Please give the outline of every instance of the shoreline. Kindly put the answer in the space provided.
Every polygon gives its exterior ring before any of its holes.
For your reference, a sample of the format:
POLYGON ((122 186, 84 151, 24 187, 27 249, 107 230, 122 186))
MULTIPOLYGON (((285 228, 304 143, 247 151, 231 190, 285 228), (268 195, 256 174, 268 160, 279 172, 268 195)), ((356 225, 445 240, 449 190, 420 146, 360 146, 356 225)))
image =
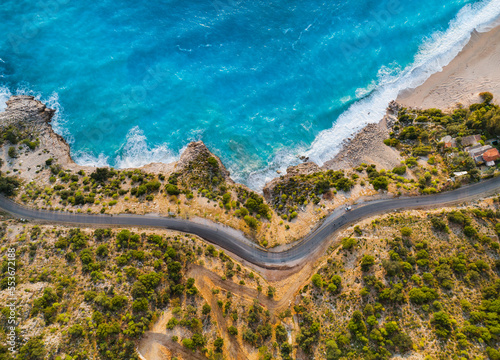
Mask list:
MULTIPOLYGON (((479 92, 489 91, 495 95, 500 94, 500 72, 498 68, 500 64, 500 25, 486 32, 473 32, 469 41, 454 59, 439 72, 432 75, 421 85, 413 89, 407 89, 399 94, 396 101, 406 107, 422 109, 430 108, 451 109, 461 105, 466 106, 476 102, 480 102, 479 92)), ((494 102, 498 104, 498 99, 494 98, 494 102)))
POLYGON ((422 85, 401 91, 398 95, 388 106, 386 115, 377 123, 368 124, 344 140, 340 150, 334 157, 323 164, 322 169, 344 170, 358 166, 362 163, 374 163, 383 168, 396 167, 402 159, 397 151, 383 144, 383 140, 388 137, 394 122, 394 112, 398 106, 419 109, 437 108, 444 110, 451 110, 459 106, 467 106, 481 101, 479 93, 488 91, 495 95, 493 103, 499 104, 499 100, 496 96, 500 96, 500 73, 498 69, 500 65, 500 24, 485 32, 478 32, 474 30, 469 41, 453 60, 439 72, 432 74, 422 85), (369 148, 369 152, 364 151, 369 148))

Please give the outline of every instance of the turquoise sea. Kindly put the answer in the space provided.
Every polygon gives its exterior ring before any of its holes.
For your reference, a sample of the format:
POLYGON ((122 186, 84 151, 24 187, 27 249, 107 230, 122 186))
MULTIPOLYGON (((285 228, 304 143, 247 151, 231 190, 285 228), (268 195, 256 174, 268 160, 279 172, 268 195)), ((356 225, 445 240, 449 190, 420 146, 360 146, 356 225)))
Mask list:
POLYGON ((0 110, 5 107, 5 99, 11 94, 33 94, 58 110, 54 123, 56 130, 70 142, 73 157, 77 163, 121 167, 139 166, 154 161, 174 161, 189 141, 201 140, 228 165, 234 179, 257 189, 287 166, 298 163, 297 155, 305 155, 319 164, 334 155, 345 138, 366 123, 379 121, 388 103, 400 90, 418 85, 452 59, 465 44, 473 30, 485 31, 500 14, 500 0, 481 1, 463 0, 436 1, 366 0, 253 1, 233 0, 151 0, 146 2, 109 0, 94 2, 71 0, 3 0, 0 6, 0 110))

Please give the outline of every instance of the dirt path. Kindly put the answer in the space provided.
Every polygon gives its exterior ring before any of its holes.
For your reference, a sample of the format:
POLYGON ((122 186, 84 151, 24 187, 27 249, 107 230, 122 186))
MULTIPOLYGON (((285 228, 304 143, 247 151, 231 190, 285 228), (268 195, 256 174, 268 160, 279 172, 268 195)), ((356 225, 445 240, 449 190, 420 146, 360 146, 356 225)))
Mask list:
POLYGON ((147 332, 144 336, 138 348, 139 353, 147 360, 168 360, 169 358, 166 353, 162 349, 162 347, 169 349, 169 352, 178 356, 182 356, 183 359, 196 360, 206 360, 206 357, 198 352, 194 352, 184 347, 177 342, 173 341, 165 334, 153 332, 147 332))
MULTIPOLYGON (((256 300, 270 311, 273 317, 282 311, 290 307, 294 297, 298 290, 310 278, 313 268, 311 264, 304 267, 298 276, 294 277, 293 281, 280 299, 274 299, 254 289, 235 283, 230 280, 223 280, 221 276, 199 265, 191 264, 188 269, 187 276, 195 279, 195 283, 200 292, 203 297, 211 307, 217 326, 219 332, 225 340, 225 351, 228 359, 241 360, 249 359, 249 355, 245 350, 236 337, 229 335, 227 323, 222 311, 218 305, 215 297, 213 296, 212 289, 219 288, 230 292, 235 296, 251 301, 256 300)), ((174 353, 177 351, 184 355, 189 354, 188 359, 198 359, 191 352, 178 343, 171 340, 164 334, 159 333, 165 328, 166 318, 162 317, 155 325, 152 332, 148 332, 141 341, 139 348, 139 352, 143 355, 146 360, 159 360, 168 359, 162 350, 163 345, 174 353)), ((201 355, 197 355, 201 358, 206 359, 201 355)))

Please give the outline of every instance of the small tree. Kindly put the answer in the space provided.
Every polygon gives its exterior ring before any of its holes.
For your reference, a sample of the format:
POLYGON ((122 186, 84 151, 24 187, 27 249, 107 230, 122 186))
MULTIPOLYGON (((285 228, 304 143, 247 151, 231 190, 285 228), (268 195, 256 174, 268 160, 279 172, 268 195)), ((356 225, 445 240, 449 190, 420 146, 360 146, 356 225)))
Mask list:
POLYGON ((479 95, 483 101, 483 103, 488 104, 492 101, 493 97, 493 94, 490 92, 481 92, 479 95))
POLYGON ((438 311, 440 312, 436 312, 431 320, 431 324, 435 327, 435 331, 438 336, 443 338, 447 338, 451 332, 452 330, 453 319, 446 313, 442 311, 438 311))
POLYGON ((209 304, 205 303, 202 308, 202 313, 203 315, 207 315, 211 312, 211 308, 209 304))
POLYGON ((368 271, 375 262, 375 258, 371 255, 364 255, 361 261, 361 267, 363 271, 368 271))
POLYGON ((8 156, 11 158, 15 158, 17 157, 17 153, 15 147, 9 147, 8 152, 8 156))
POLYGON ((222 352, 222 349, 224 344, 224 340, 222 338, 218 337, 214 342, 215 352, 220 353, 222 352))
POLYGON ((321 288, 323 287, 323 280, 320 274, 314 274, 312 277, 312 282, 316 287, 321 288))

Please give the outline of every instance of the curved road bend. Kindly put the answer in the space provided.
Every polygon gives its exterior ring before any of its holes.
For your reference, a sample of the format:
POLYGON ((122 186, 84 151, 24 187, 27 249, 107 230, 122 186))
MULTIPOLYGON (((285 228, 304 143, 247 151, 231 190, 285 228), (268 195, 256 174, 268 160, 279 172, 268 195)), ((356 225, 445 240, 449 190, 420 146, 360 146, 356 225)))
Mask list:
POLYGON ((349 212, 333 214, 325 219, 322 225, 306 236, 296 246, 280 252, 270 252, 242 241, 231 232, 220 226, 211 226, 182 219, 143 215, 123 214, 119 215, 95 214, 76 214, 46 210, 37 210, 20 205, 7 198, 0 195, 0 208, 18 217, 42 220, 57 223, 68 223, 77 225, 92 224, 90 225, 157 227, 180 231, 197 235, 206 240, 217 245, 249 262, 261 267, 271 269, 283 269, 292 267, 315 252, 334 232, 347 225, 352 224, 364 218, 396 210, 423 208, 434 208, 463 202, 494 194, 500 189, 500 176, 482 182, 462 187, 452 191, 432 195, 390 199, 370 202, 357 206, 349 212))

